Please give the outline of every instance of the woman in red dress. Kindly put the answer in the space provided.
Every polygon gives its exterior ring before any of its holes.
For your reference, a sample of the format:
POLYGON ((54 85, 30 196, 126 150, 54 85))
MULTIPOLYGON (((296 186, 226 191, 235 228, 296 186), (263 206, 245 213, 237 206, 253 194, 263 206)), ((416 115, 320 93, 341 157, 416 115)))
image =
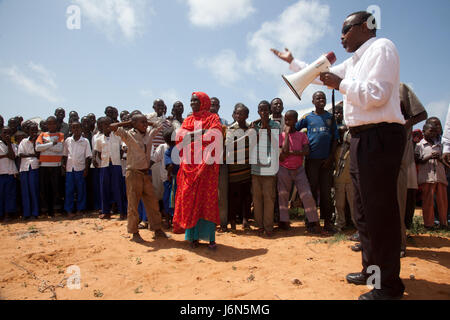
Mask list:
POLYGON ((200 92, 194 92, 191 99, 192 115, 186 119, 177 135, 177 146, 180 151, 180 168, 177 178, 178 187, 176 195, 175 208, 173 223, 186 230, 185 239, 191 242, 193 248, 197 247, 200 239, 209 241, 209 249, 216 249, 215 236, 216 225, 220 223, 218 204, 218 188, 219 166, 218 161, 211 161, 214 153, 222 144, 222 129, 219 116, 210 112, 211 101, 207 94, 200 92))

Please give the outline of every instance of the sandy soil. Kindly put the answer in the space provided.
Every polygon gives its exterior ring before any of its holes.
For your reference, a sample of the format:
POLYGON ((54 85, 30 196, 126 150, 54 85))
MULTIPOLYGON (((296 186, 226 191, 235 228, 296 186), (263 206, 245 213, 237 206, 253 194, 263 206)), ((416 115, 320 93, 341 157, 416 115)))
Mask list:
MULTIPOLYGON (((54 220, 45 219, 29 222, 17 222, 0 225, 0 299, 7 299, 151 299, 177 300, 182 299, 232 299, 302 300, 307 299, 357 299, 360 294, 368 291, 368 287, 346 284, 345 277, 347 273, 361 271, 361 256, 350 250, 351 241, 333 241, 332 237, 326 238, 307 235, 302 222, 294 222, 290 231, 276 231, 272 239, 258 237, 255 231, 245 232, 239 227, 235 233, 217 234, 218 249, 215 253, 207 249, 206 244, 194 250, 184 241, 184 235, 171 234, 171 239, 152 241, 150 231, 143 230, 140 235, 149 242, 142 244, 132 243, 126 231, 126 222, 117 220, 101 221, 92 216, 76 220, 67 220, 59 217, 54 220), (79 266, 81 274, 81 289, 69 290, 65 279, 69 276, 67 268, 73 265, 79 266)), ((410 237, 406 258, 402 259, 401 275, 406 287, 405 299, 450 299, 450 238, 426 235, 419 235, 410 237)))

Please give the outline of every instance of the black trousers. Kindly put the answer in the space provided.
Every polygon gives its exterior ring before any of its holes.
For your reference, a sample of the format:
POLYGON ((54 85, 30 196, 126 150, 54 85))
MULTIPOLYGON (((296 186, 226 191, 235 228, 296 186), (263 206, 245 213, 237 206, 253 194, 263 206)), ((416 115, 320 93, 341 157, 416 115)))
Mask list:
POLYGON ((351 163, 350 171, 355 190, 354 198, 355 218, 361 241, 362 249, 362 258, 363 272, 367 272, 368 266, 379 266, 381 273, 381 290, 385 293, 391 295, 401 295, 404 291, 404 286, 399 276, 400 272, 400 253, 401 239, 400 216, 397 197, 397 181, 406 139, 405 129, 399 124, 385 124, 358 133, 352 132, 350 152, 351 163))
POLYGON ((305 169, 312 193, 318 207, 320 207, 320 219, 324 219, 325 225, 327 226, 332 224, 332 215, 334 211, 334 208, 331 195, 331 191, 333 184, 333 167, 328 168, 324 168, 323 166, 327 159, 306 159, 305 165, 305 169))
POLYGON ((61 185, 61 167, 59 166, 57 167, 40 167, 39 172, 40 196, 41 210, 43 214, 47 213, 52 216, 55 212, 55 210, 62 211, 61 194, 62 189, 61 185))
POLYGON ((232 224, 236 224, 236 217, 239 217, 244 223, 248 221, 250 217, 251 213, 251 204, 252 200, 251 187, 251 181, 243 181, 245 182, 229 183, 228 200, 228 223, 232 224))

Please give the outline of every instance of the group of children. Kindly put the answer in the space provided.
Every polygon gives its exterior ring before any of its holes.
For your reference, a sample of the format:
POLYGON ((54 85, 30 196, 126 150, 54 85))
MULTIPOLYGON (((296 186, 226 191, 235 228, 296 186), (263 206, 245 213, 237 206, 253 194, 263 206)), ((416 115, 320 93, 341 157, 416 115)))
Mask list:
MULTIPOLYGON (((179 164, 174 158, 174 132, 183 124, 183 105, 179 101, 175 103, 171 117, 166 117, 167 108, 161 99, 154 102, 155 113, 147 116, 136 110, 131 113, 124 111, 119 116, 116 108, 106 107, 105 116, 96 120, 92 113, 80 120, 76 112, 71 112, 68 125, 64 122, 65 110, 59 109, 39 125, 34 122, 13 117, 5 127, 0 116, 0 218, 10 219, 20 205, 23 220, 37 219, 39 215, 55 216, 55 212, 63 212, 71 218, 86 211, 99 211, 101 219, 109 219, 114 211, 123 219, 128 215, 128 230, 136 241, 142 241, 137 229, 149 227, 158 236, 165 236, 161 230, 161 212, 170 228, 175 209, 176 180, 179 164)), ((249 221, 253 216, 260 235, 272 236, 276 219, 282 229, 289 229, 289 208, 292 190, 297 193, 305 210, 307 230, 312 233, 322 233, 316 202, 305 172, 304 158, 310 153, 308 136, 302 131, 297 131, 298 113, 292 110, 282 115, 282 101, 277 97, 271 102, 261 101, 258 106, 259 119, 248 124, 249 109, 241 103, 236 104, 231 125, 223 124, 226 171, 220 175, 226 175, 227 187, 227 198, 220 197, 222 185, 218 185, 219 201, 227 201, 226 212, 221 215, 221 230, 225 231, 229 223, 234 230, 237 222, 242 222, 244 229, 250 229, 249 221), (250 131, 256 132, 257 144, 251 145, 248 135, 250 131), (265 161, 252 158, 252 154, 261 154, 261 149, 267 157, 265 161), (273 141, 279 143, 274 150, 273 141), (267 135, 266 139, 262 138, 261 132, 267 135), (258 152, 251 152, 256 147, 258 152)), ((424 137, 415 147, 419 184, 422 191, 424 224, 431 228, 433 224, 434 210, 433 204, 436 197, 441 225, 447 226, 447 180, 439 138, 443 129, 434 119, 425 124, 423 132, 424 137)), ((345 223, 344 210, 351 186, 349 175, 348 147, 349 143, 348 131, 340 130, 340 146, 336 153, 335 183, 337 216, 336 225, 340 229, 345 223)))

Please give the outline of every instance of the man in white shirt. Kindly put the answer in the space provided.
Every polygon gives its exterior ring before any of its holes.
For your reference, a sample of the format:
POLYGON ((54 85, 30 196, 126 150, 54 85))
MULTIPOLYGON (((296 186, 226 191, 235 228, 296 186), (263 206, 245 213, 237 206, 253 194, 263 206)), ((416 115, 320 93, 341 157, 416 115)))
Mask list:
POLYGON ((38 127, 36 123, 32 122, 28 128, 29 137, 22 140, 18 148, 18 155, 21 159, 20 164, 20 178, 22 197, 23 219, 27 220, 33 217, 33 219, 38 219, 39 213, 39 169, 40 165, 37 152, 35 150, 35 146, 38 135, 38 127))
POLYGON ((92 156, 90 144, 88 140, 81 135, 82 133, 81 124, 78 122, 72 122, 70 128, 73 136, 66 139, 64 143, 64 147, 62 163, 62 167, 66 174, 65 195, 65 201, 64 210, 68 213, 70 218, 74 217, 75 203, 74 198, 76 190, 77 198, 76 204, 77 206, 77 212, 80 213, 86 210, 87 206, 86 181, 92 156))
POLYGON ((7 221, 10 218, 6 215, 11 215, 15 213, 17 209, 16 202, 16 181, 15 176, 18 172, 16 167, 15 160, 17 153, 17 146, 11 142, 11 131, 9 127, 2 127, 0 134, 0 219, 7 221))
POLYGON ((450 168, 450 105, 449 103, 449 107, 446 120, 444 131, 442 139, 443 151, 443 159, 450 168))
MULTIPOLYGON (((350 170, 355 191, 355 216, 362 246, 362 272, 347 274, 347 282, 366 286, 372 267, 379 268, 380 286, 360 296, 361 300, 399 299, 403 296, 404 286, 399 276, 400 270, 400 244, 401 240, 399 208, 397 198, 397 180, 405 143, 404 119, 400 109, 399 89, 400 81, 400 69, 398 52, 394 44, 388 39, 377 39, 374 17, 369 13, 363 11, 353 13, 346 18, 343 25, 341 38, 343 47, 354 56, 319 76, 322 84, 340 91, 344 98, 344 119, 351 132, 351 163, 350 170)), ((291 64, 291 70, 297 71, 305 67, 305 63, 294 60, 291 53, 287 50, 283 53, 272 50, 277 56, 291 64)))
POLYGON ((125 205, 123 202, 122 169, 120 156, 121 144, 121 138, 115 135, 110 129, 111 119, 107 117, 101 118, 99 125, 102 127, 103 132, 96 138, 93 157, 94 161, 94 166, 100 167, 100 182, 102 209, 102 214, 98 217, 101 219, 109 219, 111 214, 112 205, 113 201, 117 204, 117 208, 121 215, 123 216, 126 211, 125 205), (99 165, 97 162, 97 155, 101 159, 99 165))

